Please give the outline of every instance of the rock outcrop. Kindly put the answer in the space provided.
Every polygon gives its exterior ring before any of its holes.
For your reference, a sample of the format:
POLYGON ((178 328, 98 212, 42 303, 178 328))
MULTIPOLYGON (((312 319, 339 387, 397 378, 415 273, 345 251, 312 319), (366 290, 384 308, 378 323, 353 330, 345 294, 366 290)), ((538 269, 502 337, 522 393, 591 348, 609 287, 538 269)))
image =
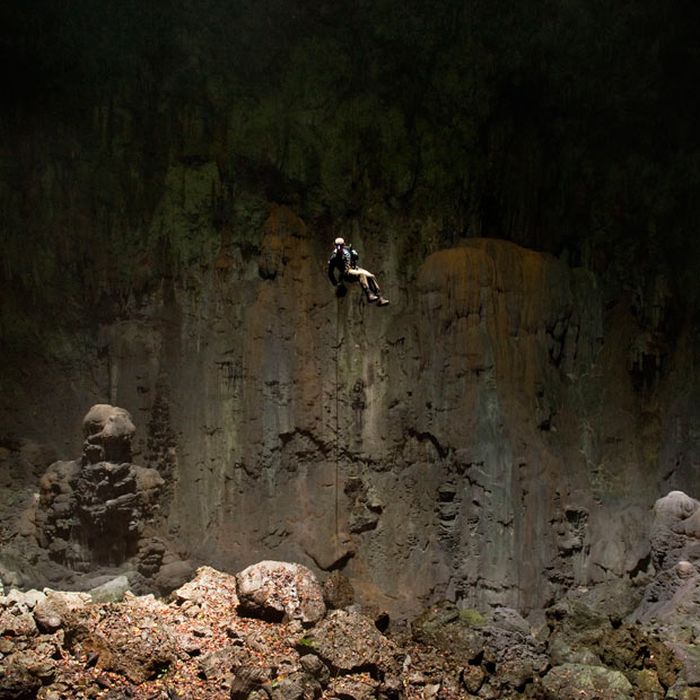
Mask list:
POLYGON ((23 527, 18 536, 0 555, 0 560, 7 558, 25 563, 25 577, 0 568, 0 576, 10 585, 18 585, 25 578, 36 583, 69 584, 92 592, 96 599, 119 599, 126 589, 167 593, 191 578, 193 567, 170 550, 161 538, 155 536, 153 524, 158 512, 165 482, 157 470, 132 463, 132 440, 136 429, 128 412, 123 409, 99 403, 90 409, 83 420, 84 444, 82 458, 71 461, 60 461, 51 463, 39 480, 39 492, 21 516, 23 527))
POLYGON ((40 494, 36 514, 37 537, 40 545, 48 550, 53 560, 72 569, 85 572, 100 566, 118 566, 137 554, 140 541, 147 523, 151 518, 164 482, 156 470, 143 468, 131 463, 131 443, 135 430, 129 414, 123 409, 101 404, 90 409, 83 421, 85 440, 82 459, 70 462, 57 462, 50 466, 40 482, 40 494))

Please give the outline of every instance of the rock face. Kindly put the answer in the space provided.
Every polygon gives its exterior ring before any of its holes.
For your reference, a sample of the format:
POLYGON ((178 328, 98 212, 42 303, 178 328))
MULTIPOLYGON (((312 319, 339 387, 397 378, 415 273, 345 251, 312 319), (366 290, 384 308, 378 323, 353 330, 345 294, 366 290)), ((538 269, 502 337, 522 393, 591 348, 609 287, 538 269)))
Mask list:
MULTIPOLYGON (((87 433, 86 457, 80 462, 56 463, 42 483, 42 507, 49 513, 37 526, 54 559, 77 566, 123 559, 141 548, 141 569, 150 576, 164 563, 158 550, 167 539, 199 559, 229 568, 260 559, 294 560, 316 571, 341 570, 352 581, 357 601, 372 602, 398 615, 413 613, 432 601, 448 597, 470 608, 490 604, 526 610, 545 607, 572 586, 637 575, 649 566, 648 504, 670 488, 696 489, 690 429, 689 345, 680 337, 676 354, 653 355, 636 342, 647 322, 627 302, 613 303, 599 277, 553 257, 498 240, 470 239, 422 258, 393 230, 375 223, 342 233, 362 252, 362 262, 375 272, 393 304, 381 309, 366 305, 355 289, 337 300, 322 273, 332 235, 308 226, 287 207, 275 205, 250 217, 245 234, 229 239, 223 259, 218 252, 151 287, 115 320, 104 321, 95 337, 95 379, 88 391, 77 360, 72 371, 81 399, 100 394, 144 419, 132 442, 141 459, 165 477, 154 543, 140 540, 137 510, 152 507, 134 503, 134 484, 146 474, 119 461, 131 428, 129 418, 100 407, 87 433), (101 534, 112 515, 121 536, 118 544, 101 534), (104 487, 111 496, 90 500, 104 487), (81 511, 76 523, 63 514, 81 511)), ((186 195, 173 184, 163 196, 157 226, 187 240, 205 219, 206 198, 221 187, 216 167, 181 165, 171 182, 187 182, 186 195)), ((22 423, 22 411, 1 409, 0 418, 29 440, 58 430, 57 419, 22 423)), ((666 312, 661 299, 653 315, 658 324, 666 312)))

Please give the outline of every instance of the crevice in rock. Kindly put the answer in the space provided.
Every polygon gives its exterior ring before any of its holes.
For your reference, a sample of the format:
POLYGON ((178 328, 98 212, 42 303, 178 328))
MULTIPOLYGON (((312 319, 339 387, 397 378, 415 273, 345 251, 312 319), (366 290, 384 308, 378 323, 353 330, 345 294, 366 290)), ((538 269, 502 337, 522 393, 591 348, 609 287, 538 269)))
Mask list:
POLYGON ((429 441, 434 446, 440 458, 444 459, 448 456, 450 449, 442 445, 435 435, 427 431, 418 431, 413 428, 409 428, 408 433, 409 436, 414 438, 421 442, 429 441))

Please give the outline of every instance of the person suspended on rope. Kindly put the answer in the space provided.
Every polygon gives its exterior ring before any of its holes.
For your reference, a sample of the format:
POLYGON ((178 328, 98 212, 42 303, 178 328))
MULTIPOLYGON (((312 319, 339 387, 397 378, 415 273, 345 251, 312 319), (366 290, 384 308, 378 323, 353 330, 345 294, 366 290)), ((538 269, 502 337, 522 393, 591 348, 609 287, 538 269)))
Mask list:
POLYGON ((344 282, 359 282, 366 295, 368 303, 375 303, 379 306, 386 306, 390 302, 383 297, 375 277, 372 273, 358 266, 359 256, 356 250, 352 248, 351 244, 346 245, 343 237, 337 237, 334 243, 334 249, 328 262, 328 276, 331 282, 337 289, 337 296, 343 296, 345 292, 344 282))

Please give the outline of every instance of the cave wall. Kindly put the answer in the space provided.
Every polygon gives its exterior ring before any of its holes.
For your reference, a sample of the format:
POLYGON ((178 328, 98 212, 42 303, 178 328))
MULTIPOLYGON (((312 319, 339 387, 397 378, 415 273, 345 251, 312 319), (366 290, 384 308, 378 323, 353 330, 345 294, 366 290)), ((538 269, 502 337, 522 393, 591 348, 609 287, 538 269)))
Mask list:
MULTIPOLYGON (((257 233, 258 254, 246 257, 235 240, 213 259, 180 275, 165 276, 112 320, 97 324, 88 342, 66 348, 61 358, 29 355, 18 367, 26 377, 23 393, 2 396, 2 425, 15 436, 44 444, 68 459, 66 437, 93 401, 106 401, 130 410, 138 427, 134 461, 159 469, 167 484, 156 527, 186 555, 233 571, 262 558, 291 559, 325 571, 341 567, 364 599, 405 614, 436 598, 450 597, 470 605, 505 604, 528 610, 546 604, 571 585, 638 573, 646 564, 650 503, 670 488, 697 491, 693 445, 693 338, 682 334, 677 345, 658 355, 639 339, 646 337, 626 298, 607 309, 602 281, 591 272, 502 240, 473 238, 426 256, 409 275, 398 227, 367 236, 357 225, 344 232, 363 253, 363 263, 375 271, 392 305, 381 309, 366 304, 357 288, 338 300, 324 275, 330 240, 286 207, 272 204, 257 233)), ((190 226, 217 173, 197 165, 192 176, 206 181, 176 194, 166 187, 161 205, 175 229, 190 226)))
MULTIPOLYGON (((500 602, 526 608, 541 606, 569 585, 634 573, 644 563, 648 508, 661 489, 682 484, 691 489, 695 476, 688 463, 672 471, 660 448, 675 452, 661 406, 673 374, 655 372, 647 389, 637 387, 630 353, 639 330, 628 310, 605 313, 601 287, 593 274, 507 242, 475 238, 427 257, 409 283, 400 284, 399 265, 388 239, 377 271, 393 304, 383 310, 365 304, 357 291, 337 301, 322 274, 328 245, 285 207, 274 207, 264 226, 258 263, 239 276, 233 269, 210 271, 196 297, 177 289, 167 303, 171 326, 145 343, 154 352, 130 351, 129 323, 109 329, 121 350, 109 359, 116 375, 111 398, 117 405, 137 405, 155 429, 168 434, 172 489, 167 526, 205 557, 229 567, 268 557, 293 559, 325 569, 341 566, 367 598, 403 610, 435 597, 456 597, 471 605, 500 602), (151 379, 139 390, 146 399, 139 404, 133 387, 143 376, 151 379), (154 405, 169 418, 154 424, 154 405)), ((665 356, 667 365, 688 361, 681 350, 678 360, 665 356)))

